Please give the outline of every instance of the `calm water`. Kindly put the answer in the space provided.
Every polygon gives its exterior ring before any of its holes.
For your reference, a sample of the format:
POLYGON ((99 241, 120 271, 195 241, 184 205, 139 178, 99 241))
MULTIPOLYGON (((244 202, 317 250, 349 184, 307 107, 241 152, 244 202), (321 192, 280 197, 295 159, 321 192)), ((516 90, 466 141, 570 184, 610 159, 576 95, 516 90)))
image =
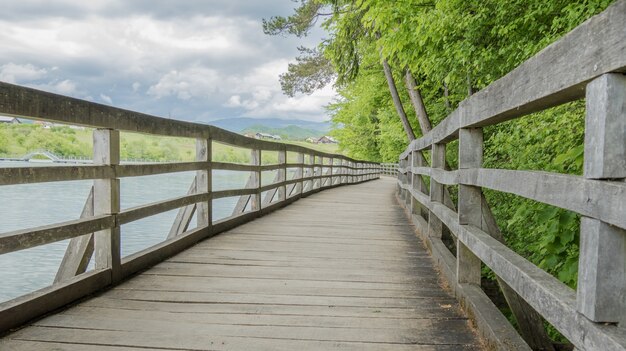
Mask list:
MULTIPOLYGON (((0 233, 78 219, 91 187, 93 181, 74 181, 10 186, 0 186, 0 233)), ((51 284, 64 254, 69 240, 20 251, 0 256, 0 302, 8 300, 51 284)), ((186 195, 196 172, 184 172, 170 174, 121 179, 121 205, 123 209, 179 196, 186 195)), ((164 213, 122 226, 122 256, 126 256, 165 240, 178 210, 164 213)), ((243 172, 213 171, 213 190, 243 188, 250 173, 243 172)), ((225 218, 230 215, 237 200, 236 197, 214 200, 213 219, 225 218)), ((0 167, 15 167, 44 165, 49 166, 54 164, 48 163, 0 162, 0 167)), ((196 226, 194 217, 190 228, 196 226)))

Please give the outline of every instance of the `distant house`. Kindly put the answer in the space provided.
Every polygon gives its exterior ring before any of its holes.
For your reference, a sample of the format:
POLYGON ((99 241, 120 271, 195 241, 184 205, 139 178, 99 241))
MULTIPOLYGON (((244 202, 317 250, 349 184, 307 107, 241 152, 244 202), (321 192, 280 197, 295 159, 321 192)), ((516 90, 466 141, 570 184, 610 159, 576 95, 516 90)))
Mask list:
POLYGON ((0 123, 11 124, 21 124, 21 122, 18 118, 5 116, 0 116, 0 123))
POLYGON ((324 136, 320 138, 319 138, 317 142, 317 143, 328 144, 334 144, 338 143, 335 139, 329 136, 324 136))
POLYGON ((244 133, 244 136, 250 138, 256 138, 255 134, 253 133, 244 133))
POLYGON ((305 140, 305 141, 310 143, 317 144, 318 142, 318 138, 314 137, 310 137, 305 140))

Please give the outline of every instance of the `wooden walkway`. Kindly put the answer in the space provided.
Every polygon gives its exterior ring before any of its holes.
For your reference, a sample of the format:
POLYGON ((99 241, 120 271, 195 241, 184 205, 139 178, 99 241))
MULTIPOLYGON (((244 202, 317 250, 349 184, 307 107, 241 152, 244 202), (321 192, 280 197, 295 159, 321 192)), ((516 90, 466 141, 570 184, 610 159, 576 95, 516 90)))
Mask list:
POLYGON ((169 350, 467 350, 480 349, 477 338, 452 295, 441 287, 433 263, 394 198, 396 179, 383 179, 358 185, 342 187, 310 196, 283 209, 205 241, 109 290, 6 336, 0 343, 0 350, 92 350, 107 351, 156 349, 169 350))

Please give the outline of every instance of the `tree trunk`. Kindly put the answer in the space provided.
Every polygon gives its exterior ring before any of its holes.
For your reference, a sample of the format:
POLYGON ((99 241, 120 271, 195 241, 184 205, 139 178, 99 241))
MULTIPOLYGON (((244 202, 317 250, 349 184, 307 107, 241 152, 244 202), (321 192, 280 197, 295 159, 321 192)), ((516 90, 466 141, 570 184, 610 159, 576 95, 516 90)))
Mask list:
POLYGON ((448 113, 450 113, 452 109, 451 106, 451 104, 449 98, 449 89, 447 84, 444 80, 443 87, 444 85, 444 96, 445 106, 448 113))
POLYGON ((427 133, 432 127, 419 88, 417 87, 417 83, 411 72, 407 69, 405 73, 405 82, 407 87, 411 102, 415 110, 418 121, 423 134, 427 133))
POLYGON ((394 105, 401 120, 405 131, 407 135, 409 142, 415 140, 415 135, 409 122, 401 101, 399 96, 395 82, 392 73, 391 69, 387 61, 383 57, 382 62, 384 72, 389 88, 393 101, 394 105))

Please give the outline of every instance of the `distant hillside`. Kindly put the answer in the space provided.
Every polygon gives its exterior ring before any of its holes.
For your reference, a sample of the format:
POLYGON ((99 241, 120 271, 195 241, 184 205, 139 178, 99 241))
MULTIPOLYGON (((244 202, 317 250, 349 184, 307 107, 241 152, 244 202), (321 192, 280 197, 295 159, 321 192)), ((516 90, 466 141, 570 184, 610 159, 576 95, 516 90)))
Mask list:
POLYGON ((299 126, 293 125, 289 125, 285 127, 281 128, 274 128, 259 124, 256 124, 242 130, 241 133, 266 133, 274 135, 279 135, 282 139, 289 140, 304 140, 310 137, 320 137, 326 134, 326 132, 322 130, 303 128, 299 126))
POLYGON ((261 126, 274 129, 283 129, 291 127, 298 127, 302 129, 319 131, 316 135, 328 134, 331 126, 330 122, 315 122, 303 120, 290 120, 274 118, 266 118, 262 119, 250 118, 229 118, 209 122, 209 124, 237 133, 242 133, 246 130, 254 126, 261 126))

